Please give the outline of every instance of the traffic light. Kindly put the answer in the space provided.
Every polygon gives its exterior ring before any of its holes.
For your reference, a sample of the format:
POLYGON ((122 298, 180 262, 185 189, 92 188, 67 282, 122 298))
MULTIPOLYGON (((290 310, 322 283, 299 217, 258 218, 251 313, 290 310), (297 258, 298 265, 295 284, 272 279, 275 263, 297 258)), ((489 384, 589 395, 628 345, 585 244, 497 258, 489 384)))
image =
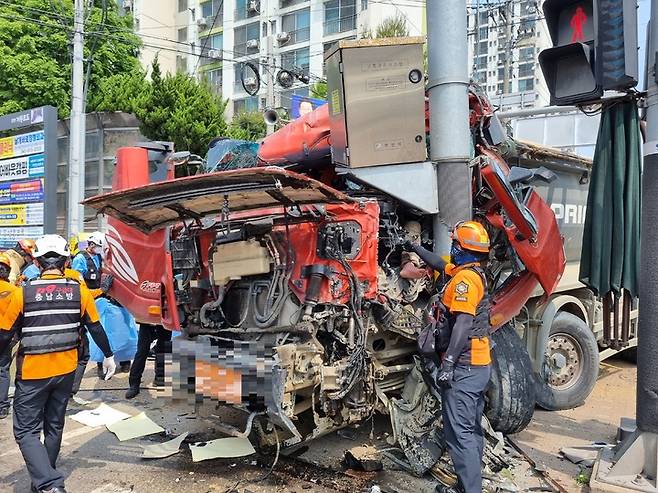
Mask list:
POLYGON ((542 51, 538 57, 551 97, 551 105, 569 105, 596 101, 601 98, 604 90, 623 90, 634 86, 637 82, 637 17, 635 0, 546 0, 543 8, 553 47, 542 51))

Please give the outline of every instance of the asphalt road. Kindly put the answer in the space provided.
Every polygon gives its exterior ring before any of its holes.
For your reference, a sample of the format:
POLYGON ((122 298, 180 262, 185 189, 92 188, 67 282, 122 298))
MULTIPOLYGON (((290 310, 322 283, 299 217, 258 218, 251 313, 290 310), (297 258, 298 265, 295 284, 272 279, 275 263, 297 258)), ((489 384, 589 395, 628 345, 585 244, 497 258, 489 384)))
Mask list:
MULTIPOLYGON (((386 441, 387 419, 383 418, 362 425, 350 439, 335 433, 312 442, 299 453, 297 458, 282 456, 272 474, 262 480, 270 468, 272 457, 259 458, 255 456, 237 459, 223 459, 194 463, 188 448, 184 444, 180 453, 165 459, 147 460, 140 458, 143 445, 164 441, 185 431, 189 431, 188 441, 202 441, 223 436, 217 427, 217 418, 196 416, 172 405, 167 399, 157 398, 154 390, 144 390, 134 401, 124 401, 123 396, 127 382, 127 374, 119 374, 109 382, 100 382, 95 375, 95 366, 89 365, 80 396, 94 403, 88 406, 70 404, 69 415, 94 407, 101 401, 131 414, 143 411, 165 429, 166 433, 122 442, 104 428, 89 428, 67 418, 63 445, 58 467, 67 474, 67 490, 71 493, 176 492, 197 493, 224 492, 248 493, 275 492, 346 492, 371 491, 363 486, 375 483, 381 485, 382 491, 424 493, 433 491, 435 483, 431 480, 415 478, 393 467, 386 467, 384 472, 371 474, 343 472, 340 462, 346 449, 375 440, 386 441)), ((633 415, 634 405, 635 367, 614 359, 602 365, 602 375, 594 392, 582 408, 557 413, 537 412, 529 428, 515 438, 533 460, 546 467, 550 474, 568 491, 583 491, 574 480, 579 468, 557 456, 561 447, 612 439, 620 416, 633 415)), ((0 420, 0 492, 29 492, 29 480, 11 430, 11 419, 0 420)), ((521 466, 515 473, 523 490, 540 484, 535 473, 521 466)), ((150 361, 144 381, 150 382, 153 375, 150 361)), ((231 421, 230 413, 220 409, 223 420, 231 421)))

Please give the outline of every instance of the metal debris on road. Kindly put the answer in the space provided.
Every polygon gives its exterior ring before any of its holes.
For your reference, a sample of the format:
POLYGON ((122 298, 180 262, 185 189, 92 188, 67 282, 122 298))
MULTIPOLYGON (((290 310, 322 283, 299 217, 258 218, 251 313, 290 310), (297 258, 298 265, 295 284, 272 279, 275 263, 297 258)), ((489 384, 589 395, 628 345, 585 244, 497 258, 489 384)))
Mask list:
POLYGON ((142 458, 149 459, 165 458, 180 452, 180 447, 185 438, 188 436, 189 432, 185 432, 173 439, 165 442, 145 446, 142 454, 142 458))
POLYGON ((70 418, 82 424, 93 428, 103 426, 107 426, 130 417, 130 415, 117 410, 103 403, 101 403, 97 408, 90 410, 85 410, 70 416, 70 418))
POLYGON ((116 435, 119 441, 126 441, 132 439, 163 432, 165 430, 154 422, 143 412, 135 416, 107 425, 107 429, 116 435))
POLYGON ((607 444, 602 445, 594 444, 594 445, 582 447, 568 447, 560 449, 560 454, 566 459, 575 464, 587 467, 592 467, 597 458, 601 448, 607 444))
POLYGON ((197 462, 217 458, 231 458, 247 456, 255 453, 255 449, 247 438, 228 437, 224 438, 190 444, 190 449, 192 453, 193 462, 197 462))
POLYGON ((380 471, 383 467, 381 458, 381 454, 374 446, 358 446, 350 449, 345 452, 344 462, 348 469, 355 469, 369 472, 374 471, 380 471))

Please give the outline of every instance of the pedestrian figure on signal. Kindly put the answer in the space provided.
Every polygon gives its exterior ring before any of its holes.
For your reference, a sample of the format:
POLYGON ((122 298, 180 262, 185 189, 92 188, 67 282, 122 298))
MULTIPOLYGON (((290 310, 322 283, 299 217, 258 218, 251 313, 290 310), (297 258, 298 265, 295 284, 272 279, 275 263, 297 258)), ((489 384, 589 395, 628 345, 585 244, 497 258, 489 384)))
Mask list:
POLYGON ((441 388, 441 398, 444 436, 459 482, 454 488, 439 484, 435 491, 442 493, 482 493, 481 467, 484 448, 484 438, 481 422, 485 401, 485 393, 490 377, 490 308, 486 276, 481 264, 487 260, 490 246, 488 234, 482 225, 474 221, 459 222, 454 228, 452 234, 451 263, 446 265, 440 257, 418 245, 407 241, 406 246, 416 252, 429 266, 438 271, 444 271, 451 278, 442 292, 441 301, 447 310, 448 322, 443 328, 440 340, 446 341, 445 347, 441 347, 441 366, 433 371, 431 376, 436 385, 441 388))
POLYGON ((14 398, 14 435, 26 464, 32 485, 32 491, 52 493, 65 493, 63 474, 55 468, 62 439, 66 410, 74 379, 82 326, 86 328, 105 355, 103 365, 106 381, 113 376, 116 366, 108 339, 99 321, 92 295, 86 287, 63 276, 69 252, 66 240, 59 235, 46 235, 37 241, 34 256, 42 274, 39 279, 29 281, 10 295, 7 309, 0 319, 0 354, 7 350, 15 335, 18 341, 16 387, 14 398), (43 431, 43 444, 39 438, 43 431))
MULTIPOLYGON (((10 403, 8 394, 10 385, 10 368, 12 360, 12 352, 14 345, 12 341, 8 346, 7 349, 0 353, 0 419, 4 419, 9 415, 10 403)), ((5 313, 9 302, 11 293, 18 288, 14 284, 9 282, 9 276, 11 269, 11 262, 9 257, 4 253, 0 253, 0 316, 5 313)))

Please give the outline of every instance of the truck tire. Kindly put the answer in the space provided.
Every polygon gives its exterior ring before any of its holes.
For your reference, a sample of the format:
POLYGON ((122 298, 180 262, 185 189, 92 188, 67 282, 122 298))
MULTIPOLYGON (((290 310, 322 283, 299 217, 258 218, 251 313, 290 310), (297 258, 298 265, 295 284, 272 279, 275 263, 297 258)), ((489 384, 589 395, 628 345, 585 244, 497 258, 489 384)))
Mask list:
POLYGON ((491 379, 487 393, 487 409, 486 414, 494 429, 504 434, 510 434, 522 431, 532 419, 535 407, 535 385, 531 362, 524 344, 510 324, 506 324, 492 335, 494 345, 493 350, 491 379))
POLYGON ((570 409, 582 405, 593 389, 599 374, 599 350, 595 336, 586 323, 575 315, 565 312, 561 312, 554 319, 551 327, 546 355, 547 359, 543 365, 542 374, 537 377, 537 404, 547 410, 557 410, 570 409))

